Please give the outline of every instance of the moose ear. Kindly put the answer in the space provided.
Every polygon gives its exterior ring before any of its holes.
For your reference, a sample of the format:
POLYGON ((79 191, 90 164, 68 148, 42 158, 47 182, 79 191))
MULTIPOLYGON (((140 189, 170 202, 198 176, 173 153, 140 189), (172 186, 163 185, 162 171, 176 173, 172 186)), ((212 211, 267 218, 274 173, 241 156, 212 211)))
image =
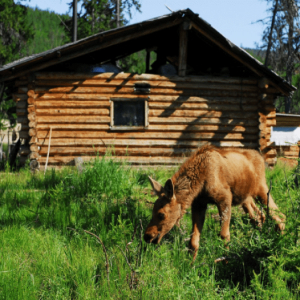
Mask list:
POLYGON ((149 176, 148 177, 148 178, 150 182, 153 189, 153 190, 157 196, 160 196, 163 191, 163 187, 156 181, 149 176))
POLYGON ((174 187, 173 183, 171 179, 168 179, 165 184, 164 189, 165 195, 166 193, 167 198, 171 199, 173 197, 174 193, 174 187))

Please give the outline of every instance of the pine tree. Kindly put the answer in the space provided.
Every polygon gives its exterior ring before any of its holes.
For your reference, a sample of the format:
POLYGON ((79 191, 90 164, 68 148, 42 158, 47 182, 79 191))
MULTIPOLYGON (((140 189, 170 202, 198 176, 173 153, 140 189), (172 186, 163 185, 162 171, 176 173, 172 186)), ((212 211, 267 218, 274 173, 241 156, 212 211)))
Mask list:
MULTIPOLYGON (((263 34, 263 48, 267 48, 266 64, 271 67, 276 71, 285 76, 286 81, 291 84, 300 61, 298 53, 300 46, 300 22, 299 8, 300 0, 264 0, 272 4, 270 17, 265 20, 260 20, 266 27, 263 34)), ((298 105, 298 99, 292 98, 292 95, 284 98, 285 110, 286 113, 296 112, 295 110, 298 105)), ((280 107, 282 105, 278 103, 280 107)))
POLYGON ((13 0, 1 0, 0 5, 0 66, 17 59, 21 56, 21 51, 25 44, 33 38, 33 32, 32 25, 26 17, 27 15, 27 9, 25 6, 21 5, 19 1, 15 4, 13 0))
MULTIPOLYGON (((77 2, 81 4, 81 10, 78 14, 78 21, 77 38, 81 39, 91 35, 117 27, 117 0, 81 0, 77 2)), ((140 12, 140 6, 139 0, 120 0, 120 24, 124 25, 128 24, 129 20, 125 17, 126 13, 130 19, 132 17, 131 12, 134 8, 135 9, 140 12)), ((67 20, 68 26, 72 27, 71 24, 72 20, 67 20)), ((72 8, 72 3, 70 3, 70 11, 72 8)), ((66 33, 71 37, 71 32, 66 33)))

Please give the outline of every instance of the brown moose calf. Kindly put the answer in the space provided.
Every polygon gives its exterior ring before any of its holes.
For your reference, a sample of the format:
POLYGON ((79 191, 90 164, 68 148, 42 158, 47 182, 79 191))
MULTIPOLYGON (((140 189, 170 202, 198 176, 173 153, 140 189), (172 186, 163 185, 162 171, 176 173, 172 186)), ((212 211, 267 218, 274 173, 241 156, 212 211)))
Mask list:
MULTIPOLYGON (((265 168, 264 161, 261 155, 255 150, 223 149, 210 146, 204 146, 196 151, 181 167, 178 172, 174 174, 172 178, 167 180, 164 187, 154 180, 149 177, 153 189, 158 197, 154 205, 152 218, 146 230, 144 237, 145 241, 149 243, 159 243, 163 236, 170 231, 172 227, 176 224, 190 206, 192 207, 192 218, 193 228, 190 243, 190 249, 194 253, 193 260, 195 260, 199 246, 200 237, 204 222, 206 209, 208 204, 213 204, 217 205, 220 217, 221 225, 221 238, 229 242, 230 238, 229 228, 231 216, 231 205, 241 205, 247 213, 248 212, 251 219, 256 219, 254 210, 259 216, 262 223, 264 220, 264 215, 259 213, 259 210, 254 203, 252 199, 256 199, 265 206, 267 206, 268 198, 267 194, 268 190, 265 177, 265 168)), ((270 194, 269 199, 269 204, 270 214, 275 221, 279 230, 283 231, 285 218, 283 214, 281 218, 275 214, 278 209, 270 194)))

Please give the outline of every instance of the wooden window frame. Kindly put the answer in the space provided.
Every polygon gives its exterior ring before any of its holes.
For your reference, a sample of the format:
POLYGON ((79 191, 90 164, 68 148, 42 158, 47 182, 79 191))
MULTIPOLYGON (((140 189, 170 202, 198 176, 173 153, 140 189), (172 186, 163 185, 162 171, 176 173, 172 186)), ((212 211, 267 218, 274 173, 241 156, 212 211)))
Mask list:
POLYGON ((149 124, 149 120, 148 116, 149 112, 148 98, 111 98, 110 101, 110 129, 113 130, 132 131, 143 130, 148 129, 149 124), (144 109, 145 119, 144 117, 145 122, 144 126, 124 126, 114 125, 114 101, 136 101, 136 102, 140 101, 144 101, 144 109))

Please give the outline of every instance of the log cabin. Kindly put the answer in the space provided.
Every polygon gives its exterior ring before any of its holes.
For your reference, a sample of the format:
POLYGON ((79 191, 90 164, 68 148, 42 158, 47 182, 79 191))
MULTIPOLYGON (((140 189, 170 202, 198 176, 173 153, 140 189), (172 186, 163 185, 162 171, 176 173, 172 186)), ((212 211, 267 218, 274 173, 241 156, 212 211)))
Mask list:
POLYGON ((290 114, 276 113, 276 125, 271 128, 271 138, 272 146, 277 152, 277 156, 280 157, 291 159, 291 164, 296 165, 298 164, 299 155, 300 139, 300 115, 290 114))
POLYGON ((271 126, 276 126, 276 115, 274 103, 277 96, 290 96, 296 89, 274 72, 266 67, 244 50, 231 42, 191 10, 186 9, 143 22, 103 32, 5 65, 0 68, 0 85, 8 90, 16 103, 17 121, 23 125, 20 134, 21 145, 19 151, 22 163, 29 158, 32 168, 44 168, 49 150, 49 165, 55 166, 75 163, 74 159, 80 156, 84 160, 89 160, 97 154, 103 155, 111 148, 114 156, 121 160, 125 159, 133 165, 170 166, 180 164, 193 151, 206 143, 224 147, 252 148, 260 150, 269 165, 274 165, 276 158, 276 150, 270 146, 271 126), (140 74, 125 73, 116 66, 116 62, 142 50, 146 51, 145 60, 145 70, 140 74), (151 64, 149 58, 154 56, 156 60, 151 64))

